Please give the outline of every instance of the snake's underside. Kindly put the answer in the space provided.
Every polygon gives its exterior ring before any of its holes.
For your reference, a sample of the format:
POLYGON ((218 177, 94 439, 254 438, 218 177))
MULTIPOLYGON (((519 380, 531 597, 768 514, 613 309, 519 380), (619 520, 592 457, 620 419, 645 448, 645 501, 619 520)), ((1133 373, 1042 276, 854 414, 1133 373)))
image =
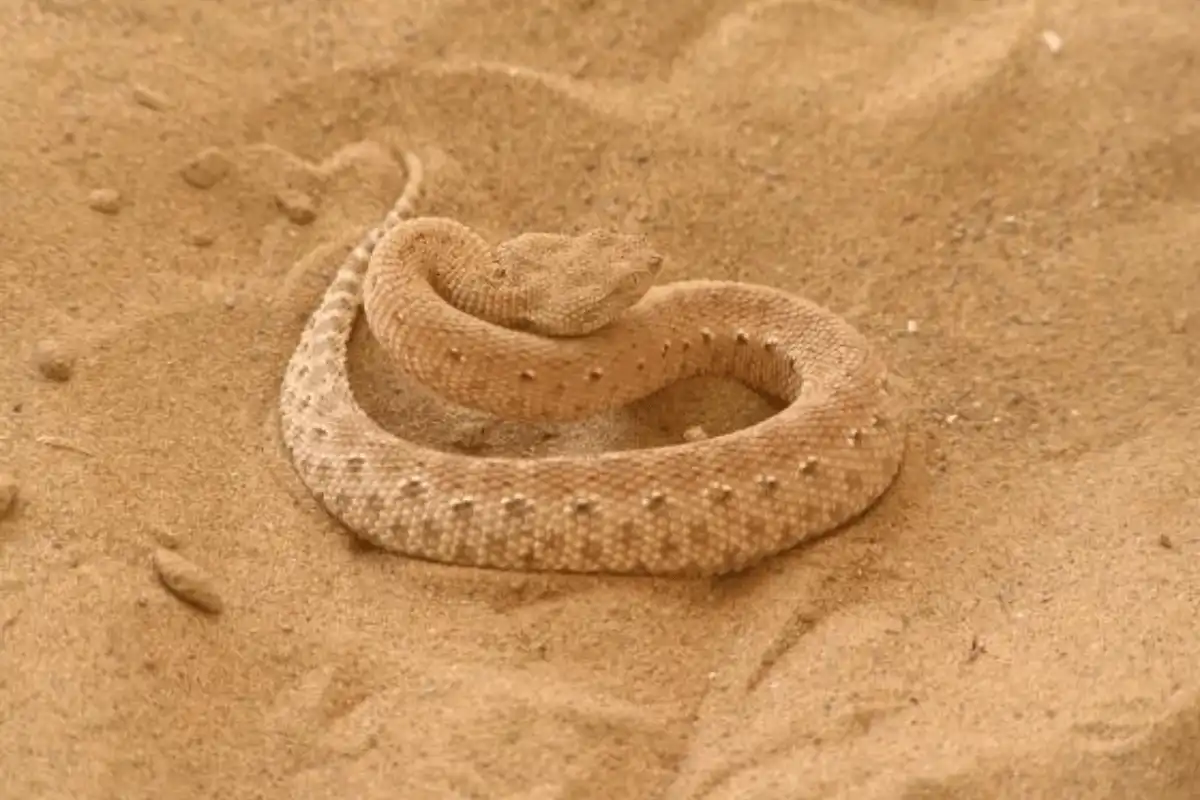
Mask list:
MULTIPOLYGON (((408 155, 409 184, 382 226, 371 231, 346 260, 311 318, 286 369, 281 392, 282 434, 300 478, 332 514, 360 537, 388 551, 440 562, 516 570, 673 575, 711 575, 732 572, 836 527, 867 509, 889 486, 899 470, 905 439, 899 400, 893 395, 885 365, 860 333, 829 310, 767 286, 694 280, 655 287, 613 323, 588 336, 552 338, 487 322, 447 303, 435 286, 439 268, 462 274, 494 265, 493 252, 480 238, 450 219, 407 219, 421 181, 420 160, 408 155), (574 418, 641 397, 692 375, 727 375, 787 402, 786 408, 764 421, 730 434, 661 448, 536 459, 475 457, 440 451, 398 439, 370 419, 353 398, 347 375, 347 343, 359 306, 365 304, 373 332, 401 368, 448 399, 494 412, 531 418, 574 418)), ((469 299, 486 309, 497 304, 480 292, 469 299)))

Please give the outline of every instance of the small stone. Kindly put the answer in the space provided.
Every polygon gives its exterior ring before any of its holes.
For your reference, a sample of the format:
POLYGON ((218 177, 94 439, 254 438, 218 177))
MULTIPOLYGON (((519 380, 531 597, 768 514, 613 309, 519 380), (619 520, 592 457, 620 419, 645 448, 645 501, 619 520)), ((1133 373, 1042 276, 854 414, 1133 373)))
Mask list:
POLYGON ((173 530, 157 525, 151 525, 151 531, 153 536, 158 543, 163 547, 170 550, 178 550, 182 543, 182 538, 173 530))
POLYGON ((1188 310, 1178 310, 1173 314, 1170 326, 1171 332, 1175 334, 1181 334, 1186 332, 1188 325, 1190 316, 1188 310))
POLYGON ((18 488, 15 476, 7 472, 0 472, 0 519, 6 517, 14 508, 18 492, 18 488))
POLYGON ((186 182, 194 187, 201 189, 207 189, 212 187, 228 174, 232 166, 230 160, 219 148, 209 147, 201 151, 185 164, 181 170, 181 175, 186 182))
POLYGON ((683 439, 687 442, 692 442, 701 441, 707 439, 708 435, 702 426, 698 425, 690 427, 683 432, 683 439))
POLYGON ((92 191, 88 197, 88 203, 89 207, 98 212, 110 215, 115 215, 120 210, 122 203, 122 199, 120 194, 117 190, 109 188, 100 188, 92 191))
POLYGON ((211 230, 204 228, 196 228, 188 232, 186 236, 186 241, 193 246, 200 248, 206 248, 210 246, 215 242, 216 236, 211 230))
POLYGON ((310 223, 315 219, 316 213, 314 200, 305 193, 290 189, 284 189, 276 195, 276 204, 289 220, 298 225, 305 225, 310 223))
POLYGON ((907 320, 905 330, 910 335, 915 335, 919 330, 919 324, 917 320, 913 319, 907 320))
POLYGON ((589 58, 585 55, 578 58, 569 70, 569 74, 575 78, 581 78, 590 64, 589 58))
POLYGON ((74 363, 74 356, 70 353, 57 341, 50 339, 45 339, 36 343, 34 351, 34 363, 39 373, 46 379, 57 382, 66 382, 72 377, 74 363))
POLYGON ((219 614, 223 611, 224 603, 215 586, 215 582, 208 572, 181 555, 165 548, 158 548, 154 554, 154 567, 162 583, 174 594, 182 600, 208 613, 219 614))
POLYGON ((132 95, 134 99, 138 104, 151 110, 160 111, 167 107, 168 102, 164 96, 142 85, 135 85, 132 91, 132 95))
POLYGON ((1055 31, 1047 29, 1042 31, 1042 38, 1047 48, 1051 53, 1056 55, 1061 52, 1064 43, 1060 35, 1055 31))

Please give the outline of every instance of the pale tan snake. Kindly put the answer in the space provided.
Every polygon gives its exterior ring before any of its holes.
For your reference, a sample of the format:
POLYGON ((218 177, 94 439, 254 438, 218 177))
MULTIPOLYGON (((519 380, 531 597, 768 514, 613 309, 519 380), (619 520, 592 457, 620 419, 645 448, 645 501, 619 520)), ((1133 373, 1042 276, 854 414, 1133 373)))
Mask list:
POLYGON ((582 237, 521 236, 493 250, 467 227, 441 217, 408 219, 422 179, 421 161, 408 154, 409 184, 382 226, 372 230, 347 258, 306 326, 284 376, 281 395, 282 434, 300 478, 329 511, 360 537, 386 550, 439 562, 505 569, 673 575, 711 575, 734 571, 840 525, 872 505, 898 473, 905 444, 900 408, 883 361, 856 329, 829 310, 779 290, 751 284, 697 280, 655 286, 613 322, 590 334, 555 339, 533 331, 559 322, 595 324, 643 291, 662 260, 638 237, 593 232, 582 237), (398 439, 370 419, 353 398, 346 370, 347 343, 360 303, 373 332, 401 369, 449 400, 509 417, 571 419, 634 400, 692 375, 727 375, 789 403, 783 410, 757 424, 722 436, 651 449, 537 459, 475 457, 436 450, 398 439), (542 256, 566 282, 548 294, 537 273, 518 274, 522 260, 542 256), (576 276, 607 265, 612 278, 601 291, 576 276), (470 305, 474 316, 451 306, 442 296, 470 305), (506 317, 525 330, 514 330, 494 324, 506 317), (570 296, 562 310, 555 307, 553 293, 570 296))

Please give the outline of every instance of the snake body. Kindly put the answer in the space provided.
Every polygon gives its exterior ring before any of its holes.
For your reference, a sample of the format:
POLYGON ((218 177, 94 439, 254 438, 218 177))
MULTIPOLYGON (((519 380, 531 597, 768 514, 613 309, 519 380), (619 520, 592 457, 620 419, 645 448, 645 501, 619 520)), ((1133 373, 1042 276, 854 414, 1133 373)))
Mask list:
MULTIPOLYGON (((488 288, 503 272, 495 250, 468 228, 448 218, 409 218, 421 180, 420 160, 408 155, 409 184, 381 227, 373 229, 346 259, 306 326, 285 372, 280 401, 282 435, 299 476, 327 510, 360 537, 386 550, 443 563, 513 570, 666 575, 713 575, 736 571, 838 526, 864 511, 888 488, 899 470, 905 444, 902 420, 884 362, 857 330, 827 309, 782 291, 752 284, 694 280, 655 286, 601 329, 554 338, 536 330, 526 303, 530 292, 488 288), (347 343, 360 304, 373 332, 401 370, 453 401, 505 416, 529 419, 572 419, 645 396, 673 382, 695 375, 727 375, 787 402, 786 408, 757 424, 726 435, 660 448, 536 459, 471 457, 425 447, 393 436, 372 420, 355 401, 347 376, 347 343)), ((655 273, 658 259, 635 238, 617 238, 603 256, 634 272, 625 282, 641 294, 645 269, 655 273)), ((568 241, 567 257, 583 252, 568 241)), ((577 318, 578 307, 561 312, 577 318)))

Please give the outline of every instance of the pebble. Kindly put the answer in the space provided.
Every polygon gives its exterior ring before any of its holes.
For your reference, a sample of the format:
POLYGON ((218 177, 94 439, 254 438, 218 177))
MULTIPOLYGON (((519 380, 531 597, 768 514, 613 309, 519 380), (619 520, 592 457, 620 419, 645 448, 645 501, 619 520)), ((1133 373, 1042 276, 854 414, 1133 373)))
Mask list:
POLYGON ((1179 334, 1185 333, 1187 330, 1190 316, 1187 310, 1179 310, 1174 313, 1171 320, 1170 329, 1172 333, 1179 334))
POLYGON ((214 579, 207 571, 181 555, 166 548, 157 548, 154 554, 154 567, 162 583, 174 594, 182 600, 206 612, 219 615, 224 609, 224 602, 216 587, 214 579))
POLYGON ((687 442, 692 442, 701 441, 707 439, 708 435, 702 426, 698 425, 690 427, 683 432, 683 439, 687 442))
POLYGON ((186 239, 188 243, 198 248, 206 248, 212 245, 216 239, 216 235, 211 229, 205 228, 193 228, 187 235, 186 239))
POLYGON ((142 85, 135 85, 132 90, 132 95, 134 99, 138 104, 151 110, 160 111, 167 107, 168 103, 167 99, 162 95, 142 85))
POLYGON ((73 374, 74 358, 60 343, 52 339, 45 339, 36 343, 34 351, 34 364, 41 375, 46 379, 57 382, 67 382, 73 374))
POLYGON ((227 175, 232 167, 231 161, 219 148, 210 147, 202 150, 186 163, 181 170, 181 175, 186 182, 194 187, 201 189, 207 189, 212 187, 227 175))
POLYGON ((178 550, 182 544, 182 538, 173 530, 157 524, 151 524, 151 530, 152 534, 156 541, 164 548, 171 550, 178 550))
POLYGON ((89 195, 87 201, 90 208, 98 212, 111 215, 118 213, 122 204, 122 198, 120 194, 117 190, 109 188, 94 189, 89 195))
POLYGON ((18 490, 16 479, 11 473, 5 472, 0 472, 0 519, 6 517, 14 508, 18 490))
POLYGON ((311 223, 316 217, 315 203, 310 196, 297 190, 285 189, 278 193, 275 198, 277 206, 288 218, 292 222, 299 225, 305 225, 311 223))

